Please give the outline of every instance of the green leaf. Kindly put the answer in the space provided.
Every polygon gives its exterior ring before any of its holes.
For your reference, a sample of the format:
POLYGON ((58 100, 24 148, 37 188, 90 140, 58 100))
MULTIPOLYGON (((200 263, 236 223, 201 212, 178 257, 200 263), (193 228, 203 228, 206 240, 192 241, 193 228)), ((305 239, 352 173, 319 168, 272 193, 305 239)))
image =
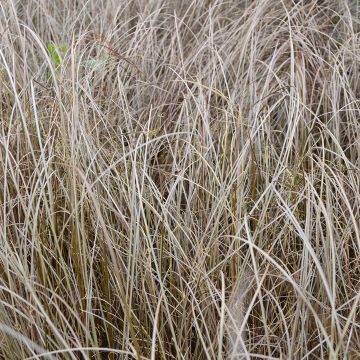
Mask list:
POLYGON ((106 63, 108 59, 106 58, 90 58, 88 59, 83 61, 83 64, 90 69, 94 69, 98 67, 104 66, 106 63))
POLYGON ((57 44, 51 43, 47 45, 47 48, 51 58, 55 62, 56 66, 60 66, 62 60, 62 56, 66 53, 67 49, 68 48, 66 44, 57 44))

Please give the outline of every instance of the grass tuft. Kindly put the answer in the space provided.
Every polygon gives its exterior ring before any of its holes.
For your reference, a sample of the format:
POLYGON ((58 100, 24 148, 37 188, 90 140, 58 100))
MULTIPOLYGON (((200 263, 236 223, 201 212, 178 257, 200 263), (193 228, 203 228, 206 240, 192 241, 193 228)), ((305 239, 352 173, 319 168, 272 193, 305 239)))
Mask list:
POLYGON ((0 7, 0 359, 209 359, 360 359, 360 142, 360 32, 359 9, 356 0, 300 0, 131 1, 7 0, 0 7))

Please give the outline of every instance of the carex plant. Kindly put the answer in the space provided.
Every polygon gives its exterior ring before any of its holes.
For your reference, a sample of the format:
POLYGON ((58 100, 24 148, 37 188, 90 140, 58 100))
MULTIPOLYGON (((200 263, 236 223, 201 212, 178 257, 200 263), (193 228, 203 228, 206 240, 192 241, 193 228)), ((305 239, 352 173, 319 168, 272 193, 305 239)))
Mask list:
POLYGON ((0 359, 13 359, 355 359, 360 356, 359 267, 360 263, 359 196, 359 106, 360 82, 359 11, 357 1, 333 0, 293 0, 135 1, 33 1, 5 0, 0 9, 0 359))

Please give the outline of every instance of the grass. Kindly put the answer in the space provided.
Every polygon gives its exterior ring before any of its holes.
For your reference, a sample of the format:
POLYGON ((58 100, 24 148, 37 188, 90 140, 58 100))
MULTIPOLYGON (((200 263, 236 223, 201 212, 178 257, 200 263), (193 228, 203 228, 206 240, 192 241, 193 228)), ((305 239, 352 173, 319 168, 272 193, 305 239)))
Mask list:
POLYGON ((160 1, 29 1, 7 0, 0 7, 0 268, 0 358, 5 359, 294 359, 360 359, 360 196, 360 127, 359 16, 356 2, 340 0, 278 1, 268 0, 160 1))

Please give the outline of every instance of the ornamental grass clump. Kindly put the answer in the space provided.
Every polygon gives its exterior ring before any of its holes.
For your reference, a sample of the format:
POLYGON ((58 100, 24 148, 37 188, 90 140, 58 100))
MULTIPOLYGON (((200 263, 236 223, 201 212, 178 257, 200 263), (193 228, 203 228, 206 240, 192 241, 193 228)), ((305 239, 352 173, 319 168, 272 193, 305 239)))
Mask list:
POLYGON ((0 359, 205 359, 360 359, 360 168, 360 80, 359 11, 355 0, 281 0, 147 1, 47 0, 33 1, 5 0, 0 7, 0 359))

